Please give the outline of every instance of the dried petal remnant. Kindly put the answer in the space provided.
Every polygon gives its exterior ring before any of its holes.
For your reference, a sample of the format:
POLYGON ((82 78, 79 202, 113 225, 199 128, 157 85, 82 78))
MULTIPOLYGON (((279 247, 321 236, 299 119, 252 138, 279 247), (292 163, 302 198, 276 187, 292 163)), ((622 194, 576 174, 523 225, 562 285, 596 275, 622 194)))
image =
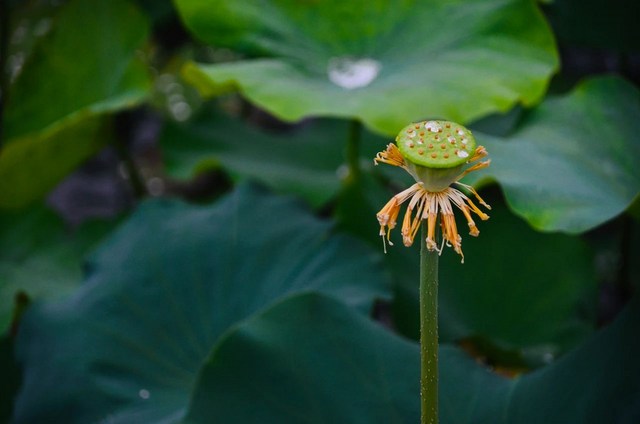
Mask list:
POLYGON ((378 153, 374 159, 374 164, 378 165, 378 162, 384 163, 405 168, 405 163, 404 158, 398 149, 396 145, 392 143, 388 145, 386 150, 378 153))

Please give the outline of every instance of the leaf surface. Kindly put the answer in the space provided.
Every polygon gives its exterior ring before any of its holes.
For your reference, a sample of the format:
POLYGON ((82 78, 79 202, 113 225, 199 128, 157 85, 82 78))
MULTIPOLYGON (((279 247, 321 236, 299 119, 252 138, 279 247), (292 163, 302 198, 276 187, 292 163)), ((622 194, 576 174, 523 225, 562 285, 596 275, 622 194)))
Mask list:
POLYGON ((234 326, 287 297, 304 292, 320 292, 333 297, 363 313, 370 312, 375 298, 388 296, 386 279, 380 269, 378 256, 353 238, 330 234, 330 224, 312 216, 293 201, 269 195, 251 186, 242 186, 213 206, 192 206, 172 201, 151 201, 144 204, 94 255, 85 284, 66 301, 36 304, 25 315, 18 341, 18 357, 25 365, 24 383, 15 409, 15 421, 19 423, 36 421, 82 423, 104 420, 111 422, 176 422, 183 416, 201 365, 217 341, 234 326))
POLYGON ((63 6, 54 21, 52 30, 35 48, 19 77, 10 88, 3 124, 6 142, 0 153, 0 208, 20 208, 42 196, 79 164, 97 151, 105 142, 103 121, 102 117, 106 114, 136 105, 144 99, 150 87, 146 67, 136 54, 148 37, 149 27, 146 17, 124 0, 100 0, 92 1, 72 0, 63 6), (82 36, 77 35, 81 27, 82 36))
POLYGON ((196 36, 213 45, 229 47, 247 53, 248 60, 218 64, 189 64, 183 73, 206 97, 238 89, 252 102, 287 121, 296 121, 307 116, 323 116, 358 119, 371 129, 392 136, 409 122, 426 118, 443 118, 464 123, 492 112, 509 110, 516 103, 535 104, 544 94, 548 80, 558 63, 553 37, 535 3, 512 0, 477 0, 464 2, 403 0, 399 2, 386 0, 345 2, 334 0, 311 2, 238 0, 177 0, 176 4, 185 24, 196 36))

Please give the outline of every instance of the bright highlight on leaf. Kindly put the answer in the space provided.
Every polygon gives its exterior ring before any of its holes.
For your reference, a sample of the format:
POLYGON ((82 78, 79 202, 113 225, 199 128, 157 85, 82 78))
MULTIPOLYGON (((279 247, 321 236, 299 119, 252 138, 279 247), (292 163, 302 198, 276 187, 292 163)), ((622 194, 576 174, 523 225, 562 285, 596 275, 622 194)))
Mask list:
POLYGON ((374 81, 380 70, 380 64, 376 60, 370 59, 355 59, 348 57, 342 58, 333 58, 329 61, 328 68, 328 78, 335 84, 348 90, 365 87, 374 81))

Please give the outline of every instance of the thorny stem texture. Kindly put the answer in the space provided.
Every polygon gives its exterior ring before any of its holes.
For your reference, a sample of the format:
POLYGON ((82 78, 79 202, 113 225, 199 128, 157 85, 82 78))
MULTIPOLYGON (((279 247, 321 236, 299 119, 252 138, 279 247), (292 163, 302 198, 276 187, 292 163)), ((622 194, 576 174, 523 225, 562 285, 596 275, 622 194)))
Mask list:
POLYGON ((439 255, 437 250, 429 250, 425 242, 427 235, 427 223, 423 220, 422 229, 420 260, 420 339, 421 361, 421 378, 420 382, 421 400, 421 424, 438 424, 438 419, 438 290, 438 263, 439 255))

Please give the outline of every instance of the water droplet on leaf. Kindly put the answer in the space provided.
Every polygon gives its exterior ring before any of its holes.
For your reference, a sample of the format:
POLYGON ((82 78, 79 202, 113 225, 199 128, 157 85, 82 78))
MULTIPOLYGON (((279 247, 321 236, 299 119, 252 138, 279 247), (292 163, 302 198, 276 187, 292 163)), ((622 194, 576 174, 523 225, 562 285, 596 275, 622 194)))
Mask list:
POLYGON ((341 87, 349 90, 364 87, 368 85, 375 80, 379 73, 381 66, 379 62, 375 60, 367 58, 358 59, 350 57, 340 57, 330 59, 328 66, 328 76, 330 81, 341 87))

